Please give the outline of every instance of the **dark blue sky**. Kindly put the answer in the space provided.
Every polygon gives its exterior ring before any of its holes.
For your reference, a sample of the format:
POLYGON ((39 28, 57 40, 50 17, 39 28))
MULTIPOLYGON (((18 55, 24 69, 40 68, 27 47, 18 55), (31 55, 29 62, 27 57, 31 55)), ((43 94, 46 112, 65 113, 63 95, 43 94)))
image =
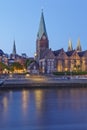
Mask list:
POLYGON ((56 50, 61 48, 65 48, 63 49, 67 50, 68 44, 68 40, 70 39, 72 40, 73 48, 76 48, 76 46, 78 38, 80 38, 82 47, 83 50, 87 49, 87 45, 86 47, 87 41, 87 0, 0 0, 0 49, 1 49, 6 53, 10 54, 12 51, 13 46, 13 42, 14 38, 16 42, 17 53, 20 54, 26 52, 27 55, 29 56, 33 56, 35 52, 36 48, 36 38, 39 25, 41 12, 41 8, 43 7, 46 26, 49 39, 49 44, 51 49, 56 50))

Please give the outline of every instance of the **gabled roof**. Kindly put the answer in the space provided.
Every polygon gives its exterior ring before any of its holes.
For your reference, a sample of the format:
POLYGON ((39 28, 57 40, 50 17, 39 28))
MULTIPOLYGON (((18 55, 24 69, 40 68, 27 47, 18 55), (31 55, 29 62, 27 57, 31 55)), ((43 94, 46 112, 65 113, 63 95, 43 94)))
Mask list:
POLYGON ((39 69, 39 64, 35 61, 31 63, 28 67, 28 69, 34 69, 34 65, 36 68, 37 69, 39 69))
POLYGON ((74 50, 70 51, 68 51, 66 52, 67 56, 72 56, 72 54, 76 51, 74 50))
POLYGON ((55 56, 57 56, 62 52, 60 51, 64 51, 62 47, 61 49, 54 51, 53 52, 55 56))
POLYGON ((78 54, 80 57, 84 56, 84 55, 87 51, 86 49, 86 51, 78 52, 78 54))
POLYGON ((40 40, 44 34, 46 37, 47 38, 48 38, 46 30, 45 22, 43 12, 42 10, 41 16, 39 28, 37 35, 38 39, 40 40))
POLYGON ((1 57, 4 53, 0 48, 0 55, 1 57))
POLYGON ((48 57, 52 57, 51 58, 55 56, 52 50, 47 48, 43 53, 41 57, 41 59, 42 59, 48 56, 48 57))

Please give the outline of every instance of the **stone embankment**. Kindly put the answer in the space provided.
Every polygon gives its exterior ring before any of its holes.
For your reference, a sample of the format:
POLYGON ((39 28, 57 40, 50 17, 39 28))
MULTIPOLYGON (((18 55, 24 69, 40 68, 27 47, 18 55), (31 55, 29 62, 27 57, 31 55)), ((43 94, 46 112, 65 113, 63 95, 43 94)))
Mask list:
POLYGON ((20 76, 12 77, 12 76, 2 79, 0 85, 1 83, 0 90, 18 89, 33 89, 37 88, 35 89, 40 88, 72 88, 72 87, 74 88, 87 87, 87 79, 85 78, 78 78, 74 77, 70 78, 66 78, 60 77, 61 78, 56 77, 46 76, 24 76, 20 77, 22 76, 18 77, 20 76))

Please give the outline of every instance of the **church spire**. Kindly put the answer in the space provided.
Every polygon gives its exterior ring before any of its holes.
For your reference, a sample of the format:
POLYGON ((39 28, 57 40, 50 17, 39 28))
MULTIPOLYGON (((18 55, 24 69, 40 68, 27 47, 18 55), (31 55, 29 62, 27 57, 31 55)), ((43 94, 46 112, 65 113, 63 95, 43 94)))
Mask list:
POLYGON ((70 40, 69 39, 68 46, 68 51, 72 51, 73 49, 72 45, 72 41, 70 40))
POLYGON ((80 39, 78 39, 76 50, 79 52, 83 51, 82 50, 81 43, 80 44, 80 39))
POLYGON ((49 49, 49 42, 46 30, 45 22, 43 12, 43 11, 42 9, 40 21, 39 28, 37 35, 36 46, 36 55, 37 55, 36 59, 39 63, 39 61, 41 58, 44 52, 48 49, 49 49))
POLYGON ((13 45, 13 50, 12 54, 15 55, 16 55, 16 50, 15 39, 13 45))
POLYGON ((40 21, 39 28, 37 35, 38 39, 41 40, 42 36, 45 35, 45 36, 48 40, 47 32, 46 31, 46 27, 44 18, 43 9, 42 10, 41 17, 40 21))

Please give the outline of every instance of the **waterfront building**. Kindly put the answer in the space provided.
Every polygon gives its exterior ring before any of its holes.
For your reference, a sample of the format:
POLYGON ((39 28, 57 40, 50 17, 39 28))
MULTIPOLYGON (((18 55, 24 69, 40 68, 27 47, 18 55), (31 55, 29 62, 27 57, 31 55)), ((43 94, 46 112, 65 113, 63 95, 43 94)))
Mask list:
POLYGON ((28 72, 31 74, 39 74, 39 64, 35 61, 33 62, 28 66, 27 71, 28 72))
POLYGON ((21 55, 17 54, 16 48, 16 44, 14 39, 13 45, 13 49, 11 54, 10 55, 9 59, 7 60, 9 60, 8 63, 10 65, 14 63, 15 62, 17 62, 21 64, 22 65, 24 65, 28 57, 27 57, 25 53, 24 53, 21 55))
POLYGON ((69 40, 67 52, 62 48, 57 50, 53 50, 49 48, 49 39, 47 34, 45 22, 44 17, 43 10, 41 13, 41 17, 39 26, 39 30, 37 34, 36 44, 36 48, 35 59, 37 62, 39 66, 39 72, 41 73, 45 73, 60 72, 64 72, 69 71, 67 72, 78 71, 87 71, 87 49, 86 51, 82 51, 81 42, 80 44, 80 39, 78 39, 77 45, 76 49, 73 49, 72 42, 73 41, 69 40))
POLYGON ((8 65, 8 54, 6 54, 3 52, 4 51, 0 49, 0 62, 4 63, 4 64, 8 65))
POLYGON ((87 50, 83 51, 81 45, 80 38, 78 39, 76 48, 74 50, 73 47, 71 39, 70 41, 69 39, 67 51, 64 50, 64 48, 56 49, 58 50, 53 50, 50 48, 49 47, 49 40, 46 27, 43 11, 42 10, 41 15, 40 22, 38 31, 36 41, 36 49, 35 56, 33 59, 32 57, 30 58, 27 57, 26 53, 22 53, 22 55, 17 54, 15 41, 14 39, 12 52, 9 57, 7 54, 5 54, 1 49, 0 52, 0 62, 1 62, 9 66, 15 62, 17 62, 24 66, 26 62, 26 60, 31 60, 31 58, 33 62, 27 67, 27 71, 34 74, 43 73, 43 74, 47 73, 47 74, 55 72, 64 72, 69 71, 67 72, 80 71, 87 71, 87 50))
POLYGON ((55 58, 53 52, 52 52, 50 48, 49 50, 49 41, 47 33, 46 28, 44 17, 43 10, 41 13, 41 17, 40 21, 39 28, 37 35, 36 46, 36 58, 35 58, 39 65, 39 72, 42 73, 49 73, 53 71, 54 71, 54 63, 55 59, 54 61, 55 58))

